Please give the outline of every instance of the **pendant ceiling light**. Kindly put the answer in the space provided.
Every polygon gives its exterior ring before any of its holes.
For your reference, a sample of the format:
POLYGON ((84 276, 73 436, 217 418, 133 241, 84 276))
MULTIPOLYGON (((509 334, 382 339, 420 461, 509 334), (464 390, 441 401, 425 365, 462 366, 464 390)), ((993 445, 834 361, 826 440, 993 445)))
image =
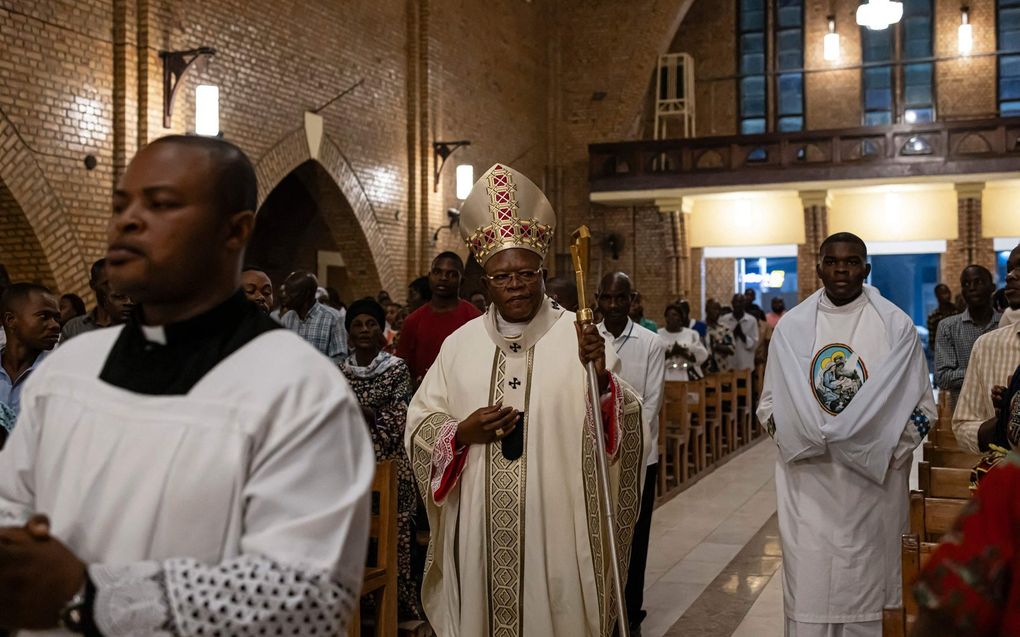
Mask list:
POLYGON ((883 30, 900 21, 903 15, 903 2, 888 0, 868 0, 865 4, 859 5, 856 15, 856 20, 859 25, 874 30, 883 30))

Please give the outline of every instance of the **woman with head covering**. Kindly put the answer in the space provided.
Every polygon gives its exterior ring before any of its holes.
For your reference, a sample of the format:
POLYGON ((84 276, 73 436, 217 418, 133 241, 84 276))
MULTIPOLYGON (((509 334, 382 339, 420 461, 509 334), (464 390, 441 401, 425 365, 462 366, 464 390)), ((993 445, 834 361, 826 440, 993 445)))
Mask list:
POLYGON ((405 362, 383 350, 386 343, 383 331, 386 324, 385 311, 379 303, 369 296, 354 302, 348 307, 345 322, 351 345, 351 354, 340 366, 355 393, 369 426, 377 462, 393 459, 397 463, 398 486, 398 574, 399 619, 403 621, 422 618, 419 601, 420 579, 413 571, 411 556, 417 495, 413 475, 403 445, 408 402, 411 396, 410 372, 405 362))

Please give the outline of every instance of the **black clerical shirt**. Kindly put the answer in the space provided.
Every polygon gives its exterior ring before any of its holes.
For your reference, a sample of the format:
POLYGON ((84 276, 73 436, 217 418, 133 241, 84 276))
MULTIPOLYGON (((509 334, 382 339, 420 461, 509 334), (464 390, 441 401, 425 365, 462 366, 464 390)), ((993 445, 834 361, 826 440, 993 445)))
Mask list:
POLYGON ((152 395, 185 395, 210 371, 220 362, 263 333, 282 327, 244 297, 243 291, 239 290, 221 304, 198 316, 162 327, 166 343, 155 342, 146 337, 139 319, 141 311, 136 311, 134 318, 126 324, 110 352, 100 374, 100 379, 115 386, 138 393, 152 395))

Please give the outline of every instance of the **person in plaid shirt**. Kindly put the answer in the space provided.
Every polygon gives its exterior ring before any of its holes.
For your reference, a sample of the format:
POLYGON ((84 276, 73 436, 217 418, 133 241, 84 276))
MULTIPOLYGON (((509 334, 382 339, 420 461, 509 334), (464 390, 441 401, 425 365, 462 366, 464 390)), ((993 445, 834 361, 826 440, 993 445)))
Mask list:
POLYGON ((316 300, 316 294, 318 283, 314 275, 304 271, 293 272, 285 281, 282 289, 283 303, 280 314, 280 323, 286 328, 295 332, 321 352, 338 364, 346 358, 347 352, 346 332, 342 327, 339 314, 316 300))

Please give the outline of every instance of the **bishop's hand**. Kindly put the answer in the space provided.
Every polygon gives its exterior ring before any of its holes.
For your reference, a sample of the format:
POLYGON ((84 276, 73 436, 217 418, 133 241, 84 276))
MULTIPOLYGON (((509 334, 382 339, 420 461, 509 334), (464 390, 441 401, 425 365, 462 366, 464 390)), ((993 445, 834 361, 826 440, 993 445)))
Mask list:
POLYGON ((56 628, 61 610, 84 585, 86 566, 60 541, 49 535, 49 523, 45 516, 36 515, 23 527, 0 527, 0 627, 12 630, 20 629, 41 630, 56 628))
POLYGON ((456 444, 461 447, 476 444, 487 444, 499 441, 515 429, 519 412, 512 407, 503 407, 499 404, 478 409, 458 424, 456 436, 456 444))
POLYGON ((586 366, 590 362, 594 364, 600 393, 605 393, 609 388, 609 374, 606 367, 605 348, 605 342, 595 325, 591 324, 582 326, 575 324, 578 336, 579 350, 579 357, 582 364, 586 366))

